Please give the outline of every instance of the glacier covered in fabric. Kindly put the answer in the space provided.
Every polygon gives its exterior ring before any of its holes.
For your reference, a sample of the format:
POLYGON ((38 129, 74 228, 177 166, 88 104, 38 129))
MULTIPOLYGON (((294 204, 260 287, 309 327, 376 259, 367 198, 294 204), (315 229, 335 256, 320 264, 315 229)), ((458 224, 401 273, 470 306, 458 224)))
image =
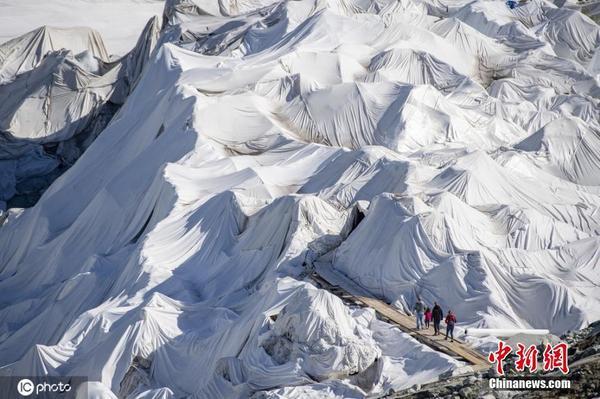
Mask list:
POLYGON ((148 19, 155 15, 160 15, 164 7, 164 0, 46 0, 42 2, 38 0, 20 0, 2 2, 2 13, 0 13, 0 43, 10 40, 45 25, 50 25, 60 28, 87 27, 94 29, 100 34, 110 55, 122 56, 132 49, 140 33, 148 19))
MULTIPOLYGON (((128 58, 101 75, 89 76, 94 59, 71 52, 53 52, 24 76, 10 81, 11 93, 40 73, 36 90, 46 92, 52 78, 79 76, 76 83, 115 78, 110 91, 97 93, 125 103, 76 163, 49 187, 35 206, 22 212, 10 211, 0 230, 0 375, 88 375, 91 394, 135 398, 362 397, 429 381, 462 364, 423 345, 363 309, 357 309, 313 285, 307 276, 314 261, 328 264, 380 298, 409 309, 417 295, 456 311, 460 326, 547 328, 557 334, 599 319, 600 137, 599 83, 593 65, 598 56, 598 26, 583 14, 540 0, 531 0, 511 11, 500 1, 455 2, 416 0, 362 2, 349 0, 253 1, 168 0, 161 25, 151 20, 136 47, 146 67, 127 66, 128 58), (41 74, 45 67, 63 74, 41 74)), ((39 110, 32 113, 31 125, 20 136, 42 138, 54 133, 77 138, 73 121, 57 116, 51 132, 39 110)), ((7 122, 21 110, 21 104, 7 112, 7 122)), ((26 107, 44 110, 35 100, 26 107)), ((97 60, 100 68, 114 64, 97 60)))
MULTIPOLYGON (((0 184, 0 200, 9 202, 9 206, 19 204, 19 198, 30 196, 35 200, 44 189, 78 158, 104 128, 135 86, 145 64, 156 46, 160 29, 160 20, 156 17, 148 22, 134 49, 120 59, 110 60, 100 35, 95 31, 85 28, 68 29, 43 27, 0 45, 0 172, 5 178, 0 184)), ((31 199, 20 202, 30 203, 31 199)))

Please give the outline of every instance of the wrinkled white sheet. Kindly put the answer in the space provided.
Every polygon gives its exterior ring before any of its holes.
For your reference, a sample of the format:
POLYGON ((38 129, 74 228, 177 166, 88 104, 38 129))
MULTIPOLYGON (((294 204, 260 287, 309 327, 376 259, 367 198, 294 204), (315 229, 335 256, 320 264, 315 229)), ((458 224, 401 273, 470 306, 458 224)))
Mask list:
POLYGON ((336 297, 314 287, 307 277, 312 261, 326 262, 378 296, 410 309, 417 294, 457 312, 459 327, 544 328, 556 334, 581 327, 599 318, 598 235, 600 231, 598 172, 598 85, 587 64, 588 54, 560 53, 555 44, 573 40, 589 50, 587 22, 582 16, 562 18, 562 10, 545 1, 532 1, 512 12, 499 1, 445 4, 445 0, 399 4, 304 0, 284 3, 170 0, 159 46, 117 116, 71 169, 58 179, 31 210, 10 213, 0 232, 0 374, 82 374, 90 377, 97 391, 133 398, 362 397, 430 381, 459 363, 418 343, 365 310, 352 309, 336 297), (564 30, 537 30, 543 24, 563 24, 564 30), (403 14, 420 15, 411 26, 403 14))

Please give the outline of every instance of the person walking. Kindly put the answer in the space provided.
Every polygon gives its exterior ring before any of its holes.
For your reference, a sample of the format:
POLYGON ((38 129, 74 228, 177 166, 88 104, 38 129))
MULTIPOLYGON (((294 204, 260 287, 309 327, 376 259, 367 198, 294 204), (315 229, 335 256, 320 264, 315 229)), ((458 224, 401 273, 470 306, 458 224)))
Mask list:
POLYGON ((415 304, 414 309, 416 312, 416 329, 418 330, 423 328, 423 324, 424 308, 425 308, 424 304, 421 300, 420 297, 417 297, 417 301, 415 304))
POLYGON ((443 317, 443 313, 442 309, 438 304, 437 302, 434 302, 434 306, 432 310, 432 317, 434 328, 434 335, 439 335, 440 331, 440 324, 443 317))
POLYGON ((425 321, 425 328, 428 329, 429 329, 431 320, 432 320, 432 312, 430 308, 428 307, 427 306, 424 313, 425 321))
POLYGON ((453 333, 455 324, 457 320, 455 315, 454 314, 451 310, 449 310, 445 320, 446 326, 447 324, 445 340, 449 339, 447 338, 449 334, 451 338, 451 342, 453 342, 453 333))

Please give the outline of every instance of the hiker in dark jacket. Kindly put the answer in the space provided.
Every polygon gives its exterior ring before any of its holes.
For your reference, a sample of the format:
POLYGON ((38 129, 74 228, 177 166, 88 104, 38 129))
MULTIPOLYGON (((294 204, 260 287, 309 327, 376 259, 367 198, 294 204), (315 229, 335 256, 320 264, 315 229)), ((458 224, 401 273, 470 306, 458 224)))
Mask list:
POLYGON ((443 312, 441 308, 436 301, 432 310, 432 318, 434 326, 434 335, 439 335, 440 329, 440 324, 443 317, 443 312))
POLYGON ((449 334, 451 338, 451 342, 453 342, 453 334, 454 326, 457 320, 455 315, 454 314, 451 310, 449 310, 445 320, 445 322, 447 326, 445 340, 449 339, 447 338, 449 334))

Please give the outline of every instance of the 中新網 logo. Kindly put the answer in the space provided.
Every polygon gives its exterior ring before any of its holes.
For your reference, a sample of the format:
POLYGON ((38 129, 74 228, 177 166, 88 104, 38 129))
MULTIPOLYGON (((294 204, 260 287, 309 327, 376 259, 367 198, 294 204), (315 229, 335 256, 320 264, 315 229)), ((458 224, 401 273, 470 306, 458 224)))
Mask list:
MULTIPOLYGON (((553 345, 548 343, 545 346, 542 356, 542 368, 545 372, 559 370, 564 374, 568 374, 569 370, 568 363, 568 347, 566 343, 560 343, 553 345)), ((539 349, 534 345, 526 346, 519 343, 516 351, 517 359, 515 363, 516 370, 521 372, 527 370, 532 373, 538 371, 538 361, 539 349)), ((509 345, 502 341, 499 341, 497 350, 489 353, 488 360, 496 365, 496 370, 499 375, 504 375, 504 360, 513 352, 513 348, 509 345)))

